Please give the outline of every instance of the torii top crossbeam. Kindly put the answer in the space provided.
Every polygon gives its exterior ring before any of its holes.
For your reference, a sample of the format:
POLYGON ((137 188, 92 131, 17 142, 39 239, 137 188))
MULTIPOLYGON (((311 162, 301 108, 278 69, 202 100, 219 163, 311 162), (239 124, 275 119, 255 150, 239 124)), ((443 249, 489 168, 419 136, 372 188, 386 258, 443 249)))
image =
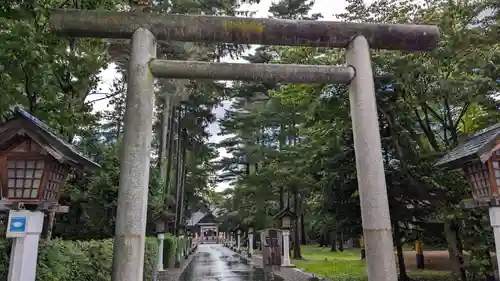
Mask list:
POLYGON ((54 10, 50 18, 50 28, 59 35, 79 37, 121 38, 130 38, 136 29, 142 27, 148 29, 160 40, 167 40, 201 42, 214 42, 248 44, 279 45, 345 48, 357 35, 363 35, 368 41, 371 48, 378 49, 413 51, 425 51, 433 49, 439 40, 439 30, 436 26, 426 25, 414 25, 340 22, 328 21, 294 20, 191 15, 180 15, 134 12, 119 12, 100 10, 54 10))

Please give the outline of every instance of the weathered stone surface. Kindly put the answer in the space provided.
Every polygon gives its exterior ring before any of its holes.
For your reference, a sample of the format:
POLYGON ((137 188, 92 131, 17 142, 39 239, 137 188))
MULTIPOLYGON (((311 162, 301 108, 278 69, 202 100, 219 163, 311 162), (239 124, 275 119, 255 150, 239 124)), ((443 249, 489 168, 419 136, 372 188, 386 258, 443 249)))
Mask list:
POLYGON ((355 72, 353 68, 348 66, 344 67, 323 65, 265 64, 224 63, 217 63, 190 61, 154 60, 150 62, 151 71, 157 77, 165 78, 192 79, 234 80, 249 81, 281 82, 298 83, 348 83, 353 79, 355 72))
POLYGON ((380 49, 415 51, 423 51, 432 49, 436 46, 439 39, 439 30, 436 26, 424 25, 381 24, 367 23, 351 23, 345 22, 293 20, 254 18, 190 15, 169 15, 152 13, 76 10, 54 10, 50 19, 50 27, 56 34, 79 37, 119 38, 130 38, 133 32, 140 27, 147 28, 160 40, 168 40, 202 42, 218 42, 248 44, 277 45, 297 45, 317 47, 327 47, 344 48, 357 36, 361 35, 367 38, 371 48, 380 49))

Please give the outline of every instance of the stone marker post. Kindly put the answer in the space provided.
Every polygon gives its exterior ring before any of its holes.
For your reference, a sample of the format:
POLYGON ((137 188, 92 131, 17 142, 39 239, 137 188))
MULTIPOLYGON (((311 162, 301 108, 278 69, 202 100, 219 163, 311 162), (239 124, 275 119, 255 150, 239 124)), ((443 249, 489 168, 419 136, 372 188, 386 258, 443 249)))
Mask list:
POLYGON ((238 230, 237 233, 237 246, 236 248, 237 252, 241 252, 241 230, 238 230))
POLYGON ((253 245, 254 237, 253 228, 250 227, 249 229, 248 236, 248 257, 251 257, 253 254, 253 245))
POLYGON ((290 257, 290 232, 288 229, 284 229, 282 230, 283 240, 283 256, 282 267, 295 267, 291 264, 290 257))
POLYGON ((159 243, 157 267, 158 272, 159 271, 163 271, 163 257, 164 241, 165 235, 164 233, 160 233, 156 236, 158 236, 159 243))

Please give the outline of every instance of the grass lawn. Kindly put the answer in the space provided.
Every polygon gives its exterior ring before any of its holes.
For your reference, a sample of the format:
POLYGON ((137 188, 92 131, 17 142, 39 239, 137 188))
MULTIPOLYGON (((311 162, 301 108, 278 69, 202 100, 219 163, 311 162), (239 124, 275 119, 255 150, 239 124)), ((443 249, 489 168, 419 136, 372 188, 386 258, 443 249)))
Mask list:
POLYGON ((331 252, 329 247, 321 248, 315 245, 308 245, 306 246, 301 246, 302 254, 304 260, 294 260, 293 263, 299 268, 301 268, 308 272, 314 273, 324 277, 329 277, 337 275, 350 275, 365 276, 365 261, 360 260, 360 253, 359 249, 347 249, 343 252, 331 252))
MULTIPOLYGON (((333 280, 343 281, 352 280, 366 280, 366 274, 365 261, 360 259, 360 249, 347 249, 342 252, 330 252, 330 247, 321 248, 316 245, 308 245, 306 246, 301 246, 302 254, 304 260, 293 260, 293 263, 299 268, 317 275, 323 277, 333 280)), ((420 281, 421 280, 445 281, 452 280, 448 272, 441 272, 426 270, 416 270, 409 272, 410 278, 420 281)))

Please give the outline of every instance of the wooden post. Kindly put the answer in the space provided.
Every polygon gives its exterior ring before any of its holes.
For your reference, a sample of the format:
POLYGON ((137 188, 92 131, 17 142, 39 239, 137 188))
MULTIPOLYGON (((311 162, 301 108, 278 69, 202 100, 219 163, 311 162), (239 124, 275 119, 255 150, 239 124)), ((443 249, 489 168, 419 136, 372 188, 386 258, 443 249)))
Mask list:
POLYGON ((416 261, 416 264, 418 269, 424 269, 424 255, 422 246, 422 242, 419 237, 415 242, 416 261))

